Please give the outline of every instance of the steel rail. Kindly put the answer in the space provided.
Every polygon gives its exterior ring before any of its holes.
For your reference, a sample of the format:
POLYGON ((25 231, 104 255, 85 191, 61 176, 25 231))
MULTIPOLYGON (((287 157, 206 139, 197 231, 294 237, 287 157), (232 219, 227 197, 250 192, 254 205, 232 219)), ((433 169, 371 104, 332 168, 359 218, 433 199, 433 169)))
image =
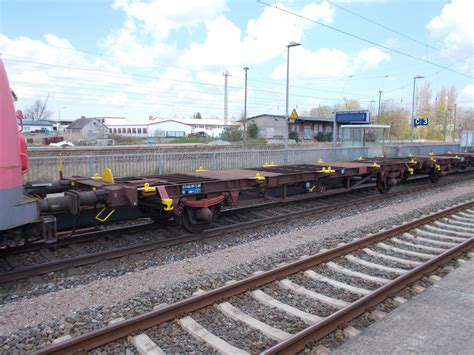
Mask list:
MULTIPOLYGON (((176 237, 121 247, 110 250, 81 255, 61 260, 57 260, 37 265, 29 266, 8 271, 0 274, 0 284, 40 275, 61 270, 68 268, 77 267, 134 254, 150 251, 155 249, 169 247, 185 243, 202 240, 223 235, 225 233, 235 232, 271 224, 277 222, 297 217, 319 213, 324 213, 347 207, 349 203, 353 205, 358 205, 406 194, 417 191, 422 187, 429 188, 439 186, 430 183, 420 186, 414 186, 387 194, 380 194, 361 197, 354 200, 338 202, 330 205, 318 206, 301 211, 293 211, 262 218, 219 227, 213 228, 200 234, 182 234, 176 237)), ((339 196, 337 194, 328 197, 339 196)))
MULTIPOLYGON (((38 250, 44 248, 53 248, 66 246, 72 243, 80 243, 102 238, 114 236, 126 233, 134 233, 150 229, 156 229, 161 228, 159 224, 152 222, 146 222, 122 227, 89 231, 74 234, 72 237, 63 237, 57 241, 48 243, 44 242, 35 242, 30 244, 0 249, 0 257, 38 250)), ((232 216, 237 214, 264 209, 271 207, 281 207, 294 204, 313 201, 317 199, 322 199, 340 196, 346 196, 350 197, 350 194, 365 191, 370 191, 375 186, 374 182, 351 190, 342 189, 337 189, 315 195, 299 197, 295 198, 291 197, 284 199, 277 198, 272 201, 267 201, 263 203, 246 205, 225 209, 220 212, 220 217, 232 216)), ((460 181, 467 179, 468 175, 456 175, 452 180, 439 182, 436 185, 426 184, 426 187, 430 186, 437 187, 460 181)), ((405 185, 421 182, 429 179, 429 176, 418 176, 405 181, 405 185)), ((474 173, 474 170, 464 170, 459 174, 474 173)), ((62 231, 61 234, 67 234, 69 231, 62 231)))
MULTIPOLYGON (((276 268, 189 298, 153 311, 102 328, 39 350, 35 354, 58 354, 82 352, 88 351, 127 336, 136 331, 141 331, 174 319, 208 306, 265 285, 276 280, 315 266, 382 240, 386 239, 460 211, 474 206, 474 200, 407 223, 349 243, 344 245, 276 268)), ((390 283, 391 287, 384 286, 354 303, 359 307, 355 309, 351 306, 336 313, 320 323, 316 324, 289 338, 285 341, 267 350, 271 353, 277 352, 288 353, 295 353, 291 349, 301 350, 304 346, 317 338, 313 332, 321 326, 327 326, 323 332, 327 334, 344 320, 352 319, 383 299, 419 278, 425 273, 435 268, 439 264, 448 260, 474 245, 474 237, 444 253, 411 271, 399 277, 390 283)))

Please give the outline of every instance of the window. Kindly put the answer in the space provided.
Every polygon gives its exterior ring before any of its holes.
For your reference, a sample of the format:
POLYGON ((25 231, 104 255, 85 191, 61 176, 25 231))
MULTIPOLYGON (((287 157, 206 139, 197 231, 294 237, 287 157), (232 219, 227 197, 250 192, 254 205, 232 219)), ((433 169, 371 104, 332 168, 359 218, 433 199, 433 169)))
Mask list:
POLYGON ((113 133, 113 129, 111 128, 109 128, 109 133, 113 133))
POLYGON ((135 134, 137 133, 136 128, 132 128, 132 133, 135 134))
POLYGON ((117 133, 120 134, 121 134, 121 128, 117 128, 117 133))
POLYGON ((147 128, 143 128, 143 134, 147 134, 147 128))
POLYGON ((138 134, 142 134, 142 128, 138 128, 137 131, 138 134))
POLYGON ((127 133, 130 134, 131 134, 131 128, 127 128, 127 133))

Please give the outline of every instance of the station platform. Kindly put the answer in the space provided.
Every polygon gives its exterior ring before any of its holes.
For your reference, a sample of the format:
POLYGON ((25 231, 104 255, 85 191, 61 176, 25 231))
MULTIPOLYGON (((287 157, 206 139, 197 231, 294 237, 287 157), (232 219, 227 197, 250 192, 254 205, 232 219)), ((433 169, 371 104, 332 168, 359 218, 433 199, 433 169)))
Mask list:
POLYGON ((464 264, 454 270, 421 293, 391 312, 383 319, 372 324, 358 335, 333 350, 330 354, 474 354, 474 258, 471 258, 464 264))

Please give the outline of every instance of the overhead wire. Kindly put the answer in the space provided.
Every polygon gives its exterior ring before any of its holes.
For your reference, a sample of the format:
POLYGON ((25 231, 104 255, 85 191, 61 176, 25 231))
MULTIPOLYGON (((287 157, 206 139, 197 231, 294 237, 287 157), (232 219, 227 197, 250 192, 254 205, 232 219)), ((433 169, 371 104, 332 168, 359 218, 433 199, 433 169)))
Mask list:
POLYGON ((288 14, 302 19, 311 22, 340 33, 365 42, 384 49, 398 54, 412 59, 432 65, 441 68, 445 69, 462 76, 470 78, 474 78, 473 76, 463 73, 459 72, 447 67, 405 52, 387 46, 348 32, 332 26, 325 24, 324 23, 307 17, 292 11, 268 3, 262 0, 257 0, 257 2, 269 7, 283 12, 288 14))

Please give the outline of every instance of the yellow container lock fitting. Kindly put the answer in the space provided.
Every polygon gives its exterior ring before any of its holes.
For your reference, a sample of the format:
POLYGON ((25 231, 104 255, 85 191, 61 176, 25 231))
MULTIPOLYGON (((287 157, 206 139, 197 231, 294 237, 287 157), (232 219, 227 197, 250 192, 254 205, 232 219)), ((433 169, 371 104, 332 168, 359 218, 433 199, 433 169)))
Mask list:
POLYGON ((375 162, 373 162, 372 167, 376 168, 380 168, 380 164, 379 164, 375 162))
POLYGON ((111 169, 109 168, 105 168, 102 173, 104 183, 105 182, 114 184, 114 177, 111 169))
POLYGON ((196 170, 196 172, 204 172, 205 171, 203 167, 201 166, 199 166, 196 170))
POLYGON ((101 180, 103 179, 101 175, 99 173, 95 173, 93 177, 92 178, 92 179, 101 180))
POLYGON ((460 160, 461 158, 461 156, 460 158, 457 154, 454 158, 455 159, 460 160))
POLYGON ((325 173, 326 174, 331 174, 337 172, 329 166, 327 168, 325 167, 322 168, 321 172, 325 173))
POLYGON ((414 164, 418 163, 412 158, 409 162, 409 163, 414 164))
POLYGON ((267 162, 266 161, 263 165, 263 167, 268 167, 271 165, 267 162))
POLYGON ((162 205, 164 206, 163 209, 165 211, 169 211, 173 210, 173 200, 169 198, 167 199, 162 199, 162 205))
POLYGON ((412 168, 408 168, 409 175, 413 175, 414 173, 414 169, 412 168))
POLYGON ((434 154, 434 152, 429 152, 428 155, 433 156, 434 154))
POLYGON ((143 191, 146 193, 156 192, 156 187, 150 187, 149 183, 145 183, 144 186, 143 191))
POLYGON ((265 181, 266 178, 264 176, 260 175, 261 174, 257 172, 255 176, 255 179, 258 181, 265 181))
POLYGON ((316 162, 319 163, 323 163, 323 160, 321 158, 316 162))
POLYGON ((435 167, 436 171, 441 171, 441 168, 439 164, 435 164, 435 167))
POLYGON ((355 159, 361 161, 365 159, 361 156, 360 155, 358 158, 355 159))
POLYGON ((452 154, 452 152, 450 150, 446 153, 451 154, 452 154))

